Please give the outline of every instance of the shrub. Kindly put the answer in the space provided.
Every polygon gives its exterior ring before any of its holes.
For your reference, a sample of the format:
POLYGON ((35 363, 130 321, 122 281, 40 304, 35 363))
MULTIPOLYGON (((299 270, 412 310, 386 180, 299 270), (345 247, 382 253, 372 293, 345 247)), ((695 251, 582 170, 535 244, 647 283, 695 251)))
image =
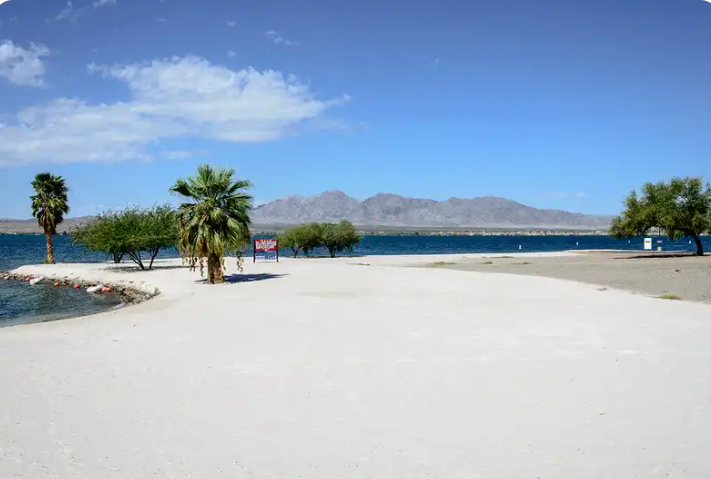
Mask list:
POLYGON ((165 205, 146 209, 136 207, 114 212, 110 211, 101 214, 87 223, 75 229, 70 233, 75 244, 80 245, 89 250, 104 252, 110 255, 115 263, 120 263, 126 255, 143 270, 152 268, 155 259, 162 249, 175 246, 177 242, 177 222, 175 212, 170 206, 165 205), (150 259, 147 269, 143 261, 143 253, 147 254, 150 259))

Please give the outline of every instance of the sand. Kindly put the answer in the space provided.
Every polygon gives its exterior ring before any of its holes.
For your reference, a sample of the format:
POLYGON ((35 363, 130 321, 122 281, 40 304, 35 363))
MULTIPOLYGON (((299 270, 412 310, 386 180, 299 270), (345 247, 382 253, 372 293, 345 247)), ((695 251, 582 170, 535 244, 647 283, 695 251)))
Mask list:
MULTIPOLYGON (((390 257, 325 260, 286 260, 277 264, 246 264, 244 280, 211 287, 172 261, 160 262, 162 269, 150 273, 102 272, 97 265, 29 266, 24 272, 128 280, 161 290, 161 296, 135 306, 90 317, 0 329, 0 478, 326 478, 553 478, 710 477, 709 434, 711 427, 711 308, 701 303, 667 301, 586 284, 539 277, 415 267, 456 257, 390 257)), ((476 261, 482 259, 468 254, 455 260, 476 261)))
MULTIPOLYGON (((578 254, 554 257, 539 257, 510 258, 494 257, 456 258, 445 261, 453 264, 435 265, 439 267, 470 271, 530 275, 571 280, 658 297, 668 295, 687 300, 711 303, 711 256, 699 257, 692 256, 678 257, 641 257, 637 254, 617 252, 605 252, 590 254, 578 254)), ((431 262, 424 266, 433 267, 431 262)))

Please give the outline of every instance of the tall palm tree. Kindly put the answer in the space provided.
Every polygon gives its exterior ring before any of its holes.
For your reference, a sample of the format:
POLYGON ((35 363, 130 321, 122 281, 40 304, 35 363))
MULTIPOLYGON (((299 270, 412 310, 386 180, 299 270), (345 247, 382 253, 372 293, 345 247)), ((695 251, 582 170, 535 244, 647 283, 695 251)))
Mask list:
POLYGON ((181 204, 178 210, 178 219, 179 235, 178 246, 183 256, 188 259, 192 269, 199 265, 202 276, 205 260, 207 264, 207 281, 211 284, 224 282, 224 254, 234 254, 238 255, 238 265, 241 265, 241 253, 250 241, 250 214, 253 198, 244 191, 251 187, 250 181, 233 179, 234 169, 214 168, 209 165, 199 165, 196 176, 178 180, 169 190, 180 195, 189 201, 181 204))
POLYGON ((43 230, 46 236, 47 256, 45 262, 49 264, 55 264, 52 239, 52 236, 56 234, 56 226, 63 222, 65 216, 70 210, 68 203, 68 190, 64 178, 60 176, 55 176, 47 172, 37 174, 31 184, 36 194, 31 196, 33 217, 37 219, 39 225, 43 230))

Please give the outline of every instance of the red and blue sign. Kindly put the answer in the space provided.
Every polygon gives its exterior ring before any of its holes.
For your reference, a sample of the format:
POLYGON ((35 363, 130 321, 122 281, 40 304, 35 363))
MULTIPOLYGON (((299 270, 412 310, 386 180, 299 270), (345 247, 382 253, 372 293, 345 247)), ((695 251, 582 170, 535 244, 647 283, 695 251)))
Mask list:
POLYGON ((262 260, 275 260, 278 262, 279 257, 278 248, 278 240, 274 239, 255 239, 253 247, 253 261, 262 260))

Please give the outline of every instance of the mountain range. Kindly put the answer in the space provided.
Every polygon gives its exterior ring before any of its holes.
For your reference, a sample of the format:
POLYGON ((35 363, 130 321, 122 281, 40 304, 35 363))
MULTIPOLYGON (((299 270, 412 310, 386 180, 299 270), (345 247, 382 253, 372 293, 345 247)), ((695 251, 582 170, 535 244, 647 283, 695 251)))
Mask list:
POLYGON ((328 222, 346 219, 357 225, 366 226, 437 227, 512 228, 589 229, 597 230, 608 228, 612 217, 580 214, 559 210, 534 208, 511 200, 489 196, 469 199, 451 198, 445 201, 404 197, 398 195, 381 193, 361 201, 351 197, 340 191, 328 191, 313 197, 290 196, 260 205, 253 210, 253 222, 258 225, 290 225, 308 222, 328 222))
MULTIPOLYGON (((497 228, 506 229, 517 228, 603 230, 609 227, 611 217, 580 214, 550 209, 537 209, 511 200, 489 196, 469 199, 451 198, 445 201, 411 198, 390 194, 379 194, 361 201, 351 197, 340 191, 328 191, 313 197, 290 196, 257 206, 251 215, 254 226, 286 226, 310 222, 335 222, 346 218, 359 226, 369 227, 446 228, 497 228)), ((18 220, 0 219, 0 233, 41 233, 36 220, 18 220)), ((57 230, 63 232, 89 221, 91 217, 68 218, 57 230)))

